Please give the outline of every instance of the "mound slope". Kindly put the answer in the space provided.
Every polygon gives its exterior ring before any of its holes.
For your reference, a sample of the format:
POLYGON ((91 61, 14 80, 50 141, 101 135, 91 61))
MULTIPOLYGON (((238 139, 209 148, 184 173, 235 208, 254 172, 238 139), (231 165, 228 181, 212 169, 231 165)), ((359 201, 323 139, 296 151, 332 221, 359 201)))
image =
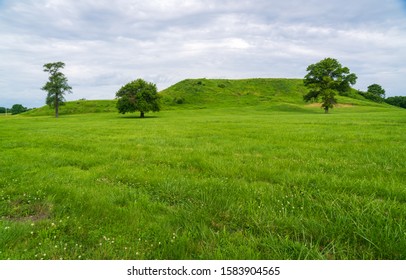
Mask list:
POLYGON ((162 91, 161 92, 164 104, 176 106, 181 105, 187 107, 215 107, 234 106, 255 105, 265 102, 281 103, 304 104, 302 97, 306 90, 301 79, 274 79, 269 78, 265 79, 243 79, 239 80, 219 79, 190 79, 184 80, 162 91))
MULTIPOLYGON (((71 101, 65 102, 65 106, 60 106, 59 111, 59 115, 83 114, 92 113, 100 113, 113 112, 117 112, 116 105, 116 100, 78 100, 76 101, 71 101)), ((23 115, 34 116, 51 116, 55 114, 54 109, 49 107, 50 106, 46 105, 45 106, 28 111, 23 115)))

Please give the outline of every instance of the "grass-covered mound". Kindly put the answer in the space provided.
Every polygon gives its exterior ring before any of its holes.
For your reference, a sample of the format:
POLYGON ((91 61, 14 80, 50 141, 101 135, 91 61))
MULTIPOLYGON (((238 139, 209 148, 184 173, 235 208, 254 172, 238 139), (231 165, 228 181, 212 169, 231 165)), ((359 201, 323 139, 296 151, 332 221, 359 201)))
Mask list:
MULTIPOLYGON (((270 107, 277 110, 286 111, 300 111, 307 110, 309 106, 303 100, 303 95, 307 93, 308 89, 304 86, 302 79, 270 78, 256 78, 254 79, 243 79, 239 80, 221 79, 186 79, 160 92, 164 106, 167 108, 173 107, 180 108, 215 108, 234 107, 255 106, 262 105, 270 107)), ((369 101, 357 93, 355 89, 343 96, 337 96, 339 106, 358 106, 389 107, 385 104, 380 104, 369 101)), ((309 107, 321 107, 317 104, 309 107)))
MULTIPOLYGON (((59 107, 59 115, 85 114, 90 113, 100 113, 113 112, 117 112, 116 105, 116 100, 78 100, 76 101, 67 101, 64 105, 59 107)), ((31 116, 51 116, 55 114, 55 109, 50 107, 46 105, 42 107, 34 109, 24 113, 24 115, 31 116)))
POLYGON ((183 105, 196 108, 233 106, 256 105, 263 102, 279 102, 297 104, 304 104, 302 97, 306 90, 303 85, 303 81, 299 79, 245 79, 239 80, 217 79, 186 79, 162 91, 163 102, 168 105, 183 105))
MULTIPOLYGON (((227 79, 187 79, 177 83, 160 92, 162 106, 162 110, 183 109, 224 108, 254 106, 258 108, 266 108, 279 111, 304 112, 309 112, 319 108, 321 104, 306 104, 303 100, 303 96, 307 91, 302 79, 265 78, 233 80, 227 79)), ((116 105, 116 100, 80 100, 67 102, 64 106, 60 106, 59 115, 66 115, 92 113, 96 113, 117 112, 116 105)), ((347 96, 336 96, 339 103, 337 107, 365 106, 368 107, 390 107, 390 104, 370 102, 360 95, 353 89, 347 96)), ((34 116, 50 116, 54 115, 54 109, 48 106, 44 106, 25 113, 23 115, 34 116)))

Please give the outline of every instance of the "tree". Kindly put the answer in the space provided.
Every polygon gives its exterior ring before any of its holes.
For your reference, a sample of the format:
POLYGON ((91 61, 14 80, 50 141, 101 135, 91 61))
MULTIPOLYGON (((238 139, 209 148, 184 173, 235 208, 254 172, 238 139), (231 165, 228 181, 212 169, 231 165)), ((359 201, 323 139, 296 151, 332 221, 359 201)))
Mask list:
POLYGON ((358 90, 358 94, 362 95, 363 97, 372 101, 381 103, 381 102, 385 101, 385 91, 380 85, 376 84, 371 84, 373 85, 368 86, 368 90, 366 92, 358 90))
POLYGON ((11 114, 13 115, 22 113, 27 111, 28 109, 22 105, 20 104, 14 104, 11 109, 11 114))
POLYGON ((322 101, 321 107, 328 113, 329 109, 334 107, 337 102, 336 97, 335 99, 336 94, 343 94, 347 92, 351 89, 351 85, 355 85, 357 78, 356 74, 350 73, 349 68, 343 67, 336 59, 330 58, 326 58, 315 64, 312 64, 307 67, 308 74, 304 77, 304 84, 310 91, 303 97, 306 102, 313 101, 317 101, 320 97, 322 101))
POLYGON ((131 82, 122 87, 116 94, 116 97, 118 100, 116 105, 119 112, 123 114, 127 113, 131 113, 136 111, 140 111, 140 118, 144 118, 144 114, 150 111, 156 112, 160 110, 160 98, 157 92, 157 88, 155 84, 147 82, 141 79, 136 80, 131 82))
POLYGON ((56 62, 54 63, 50 63, 44 64, 44 72, 48 72, 50 74, 48 82, 44 85, 41 89, 48 92, 46 99, 46 104, 51 107, 55 108, 55 117, 58 118, 59 114, 59 106, 63 105, 65 100, 64 95, 66 93, 71 93, 72 88, 68 84, 68 80, 64 74, 59 70, 64 68, 65 64, 62 62, 56 62))
POLYGON ((381 102, 385 99, 385 91, 382 87, 381 85, 377 84, 373 84, 369 86, 367 92, 372 95, 377 97, 380 103, 381 102))

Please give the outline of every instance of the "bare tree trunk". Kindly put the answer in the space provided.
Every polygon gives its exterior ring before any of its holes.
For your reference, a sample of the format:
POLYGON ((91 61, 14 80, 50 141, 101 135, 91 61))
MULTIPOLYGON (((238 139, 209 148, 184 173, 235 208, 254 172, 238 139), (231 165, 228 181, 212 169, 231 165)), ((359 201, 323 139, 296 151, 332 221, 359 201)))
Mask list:
POLYGON ((56 94, 54 103, 55 109, 55 117, 58 118, 59 116, 59 109, 58 94, 57 96, 56 94))
POLYGON ((329 108, 328 107, 324 107, 325 114, 328 114, 329 108))
POLYGON ((144 112, 142 110, 140 113, 140 118, 144 118, 144 112))

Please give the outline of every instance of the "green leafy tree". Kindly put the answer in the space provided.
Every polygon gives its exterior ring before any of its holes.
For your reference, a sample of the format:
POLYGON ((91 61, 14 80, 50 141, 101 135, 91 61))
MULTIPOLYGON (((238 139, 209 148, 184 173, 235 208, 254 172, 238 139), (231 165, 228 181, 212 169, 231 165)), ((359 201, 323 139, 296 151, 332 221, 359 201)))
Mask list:
POLYGON ((377 84, 373 84, 369 86, 367 92, 372 95, 377 97, 377 98, 381 103, 385 98, 385 91, 382 87, 381 85, 377 84))
POLYGON ((48 72, 50 76, 48 81, 41 89, 48 92, 46 99, 46 104, 55 109, 55 117, 58 118, 59 114, 59 106, 63 105, 65 100, 64 96, 66 92, 67 93, 71 93, 72 88, 68 84, 68 80, 64 74, 59 70, 64 68, 65 64, 62 62, 57 62, 51 63, 44 64, 44 72, 48 72))
POLYGON ((160 110, 160 98, 157 92, 157 88, 155 84, 145 81, 141 79, 136 80, 131 82, 122 87, 116 94, 117 102, 117 108, 119 112, 123 114, 138 111, 140 112, 140 118, 144 118, 145 113, 151 111, 156 112, 160 110))
POLYGON ((358 90, 358 93, 367 99, 371 100, 372 101, 381 103, 381 102, 385 101, 385 91, 380 85, 376 84, 373 84, 369 86, 367 91, 366 92, 358 90))
POLYGON ((14 114, 19 114, 27 111, 28 109, 22 105, 20 104, 14 104, 11 109, 11 114, 16 115, 14 114))
POLYGON ((304 84, 310 91, 303 97, 306 102, 313 101, 317 101, 320 97, 322 102, 321 108, 322 107, 327 114, 329 109, 334 107, 337 102, 335 96, 338 94, 343 94, 347 92, 351 89, 351 85, 355 85, 357 78, 356 74, 350 73, 349 68, 343 67, 336 59, 330 58, 326 58, 317 63, 309 65, 307 69, 308 73, 304 79, 304 84))

